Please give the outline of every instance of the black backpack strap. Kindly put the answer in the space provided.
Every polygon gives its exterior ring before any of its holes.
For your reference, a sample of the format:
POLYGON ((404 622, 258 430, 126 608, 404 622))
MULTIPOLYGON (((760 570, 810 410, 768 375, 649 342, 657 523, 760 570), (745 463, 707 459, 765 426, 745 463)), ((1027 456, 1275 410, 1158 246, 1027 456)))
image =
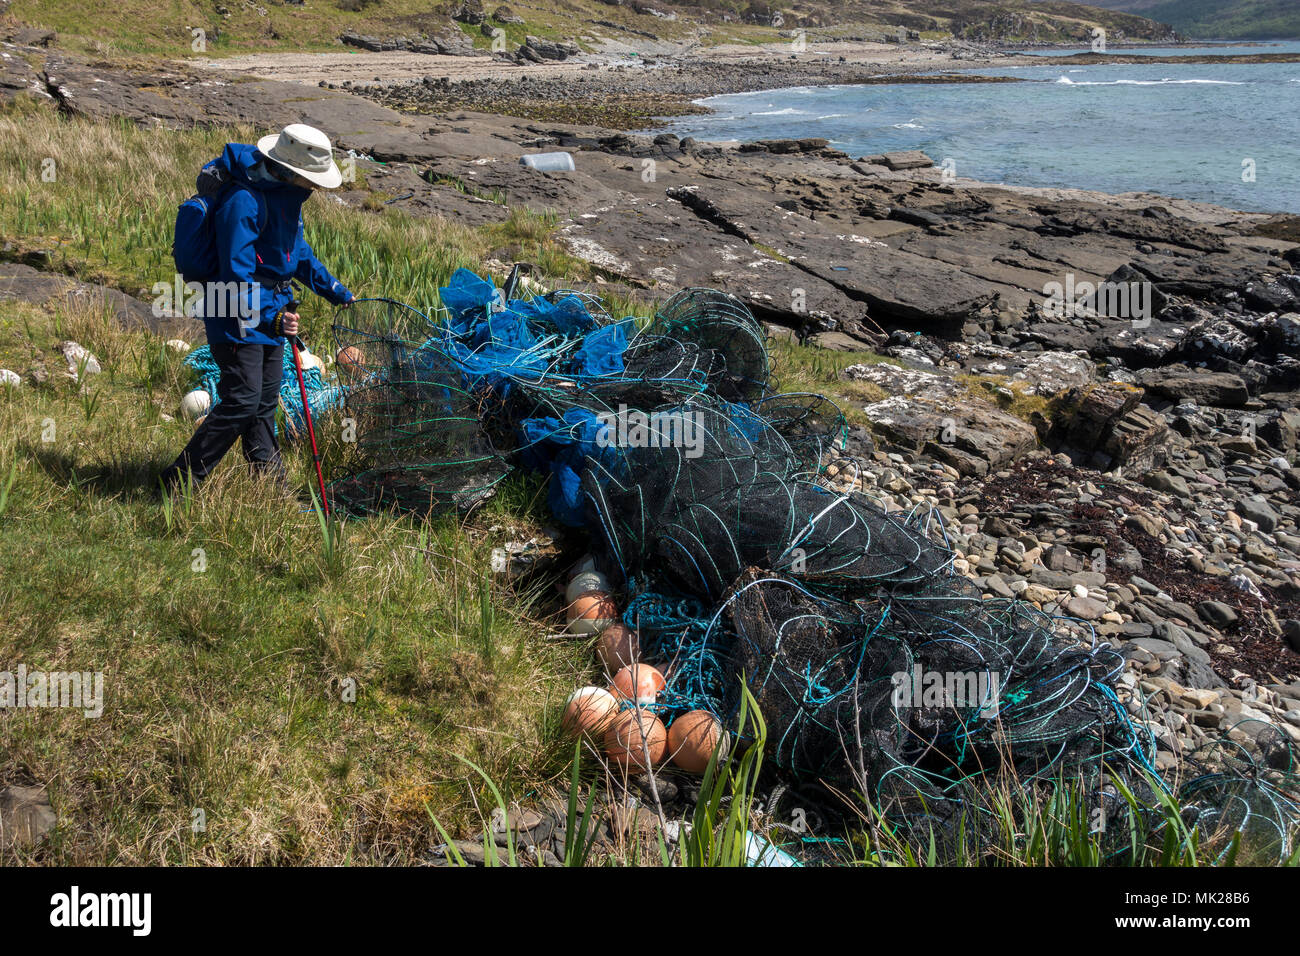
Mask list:
POLYGON ((196 179, 196 192, 201 196, 210 196, 221 192, 232 180, 231 174, 227 170, 213 162, 202 167, 196 179))
MULTIPOLYGON (((202 197, 214 197, 213 206, 223 201, 236 189, 246 187, 235 179, 228 170, 221 166, 214 160, 203 166, 196 179, 196 192, 202 197)), ((255 190, 250 190, 257 202, 259 211, 259 232, 266 227, 268 215, 265 198, 255 190)))

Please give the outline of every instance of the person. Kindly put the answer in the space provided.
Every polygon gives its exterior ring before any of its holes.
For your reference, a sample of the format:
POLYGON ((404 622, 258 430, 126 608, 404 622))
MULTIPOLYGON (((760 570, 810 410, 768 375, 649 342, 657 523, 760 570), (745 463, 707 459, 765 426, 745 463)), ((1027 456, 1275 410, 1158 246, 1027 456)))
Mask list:
POLYGON ((335 305, 349 305, 356 298, 322 265, 304 238, 301 208, 315 188, 334 189, 343 181, 327 135, 312 127, 293 123, 279 133, 260 138, 256 145, 229 143, 220 157, 206 165, 203 172, 224 184, 211 214, 218 264, 215 282, 206 284, 201 313, 213 361, 218 366, 217 400, 179 456, 160 475, 164 490, 171 490, 187 475, 194 484, 202 483, 238 439, 251 470, 286 486, 285 471, 275 433, 275 416, 281 387, 285 337, 297 335, 300 321, 290 280, 296 280, 335 305))

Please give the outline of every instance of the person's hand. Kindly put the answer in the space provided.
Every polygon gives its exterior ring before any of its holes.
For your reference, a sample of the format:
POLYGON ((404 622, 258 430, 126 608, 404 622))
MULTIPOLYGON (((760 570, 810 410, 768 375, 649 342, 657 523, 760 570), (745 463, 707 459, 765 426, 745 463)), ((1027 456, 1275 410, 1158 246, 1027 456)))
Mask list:
POLYGON ((354 294, 350 294, 348 299, 343 303, 343 307, 346 308, 350 306, 356 302, 356 297, 354 294))
POLYGON ((282 314, 281 329, 284 335, 292 337, 297 335, 299 331, 300 316, 296 313, 287 311, 282 314))

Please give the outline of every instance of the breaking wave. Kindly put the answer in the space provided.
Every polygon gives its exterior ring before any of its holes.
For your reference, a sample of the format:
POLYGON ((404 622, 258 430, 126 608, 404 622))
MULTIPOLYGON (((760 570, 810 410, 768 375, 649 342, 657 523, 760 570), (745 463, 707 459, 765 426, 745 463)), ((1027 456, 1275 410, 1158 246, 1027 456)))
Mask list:
POLYGON ((1066 76, 1061 76, 1055 82, 1061 85, 1084 86, 1119 86, 1123 85, 1136 86, 1183 85, 1195 84, 1214 85, 1232 85, 1237 86, 1250 84, 1238 81, 1203 79, 1177 79, 1165 78, 1158 80, 1136 80, 1124 79, 1109 81, 1075 81, 1066 76))

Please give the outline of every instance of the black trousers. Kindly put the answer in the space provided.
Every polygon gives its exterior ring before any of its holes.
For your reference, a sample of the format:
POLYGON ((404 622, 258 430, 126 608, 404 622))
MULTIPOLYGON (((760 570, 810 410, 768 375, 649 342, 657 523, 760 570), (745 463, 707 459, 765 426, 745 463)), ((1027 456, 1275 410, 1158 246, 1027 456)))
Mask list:
POLYGON ((264 473, 284 481, 285 472, 274 430, 274 424, 282 377, 283 345, 212 343, 211 354, 220 371, 217 389, 219 399, 179 456, 162 474, 163 483, 170 488, 188 471, 198 483, 212 471, 237 440, 242 440, 242 454, 256 473, 264 473))

